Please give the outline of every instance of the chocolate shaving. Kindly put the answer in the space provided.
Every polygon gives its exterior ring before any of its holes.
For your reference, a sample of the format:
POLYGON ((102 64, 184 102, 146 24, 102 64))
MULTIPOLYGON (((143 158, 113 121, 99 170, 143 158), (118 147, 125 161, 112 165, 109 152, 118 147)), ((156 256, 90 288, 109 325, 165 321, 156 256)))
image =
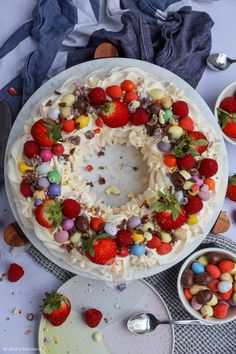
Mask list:
POLYGON ((60 107, 66 107, 66 103, 62 102, 58 104, 60 107))
POLYGON ((56 90, 55 89, 54 94, 59 95, 61 95, 61 92, 60 92, 56 90))
POLYGON ((104 156, 106 154, 102 151, 99 151, 97 155, 100 156, 104 156))
POLYGON ((99 166, 98 169, 103 170, 106 168, 103 166, 99 166))
POLYGON ((72 148, 70 151, 70 155, 73 155, 75 152, 75 148, 72 148))
POLYGON ((90 130, 86 132, 85 133, 85 137, 89 140, 90 140, 94 137, 94 133, 90 130))
POLYGON ((102 185, 106 183, 106 181, 104 177, 100 176, 98 180, 99 184, 102 185))
POLYGON ((52 104, 52 100, 50 99, 46 104, 45 106, 51 106, 52 104))
POLYGON ((74 145, 79 145, 80 144, 80 140, 81 140, 79 136, 73 136, 69 138, 69 142, 74 145))
POLYGON ((69 161, 70 155, 68 154, 64 154, 62 155, 64 159, 64 160, 69 161))
POLYGON ((138 167, 132 167, 133 170, 136 171, 138 170, 138 167))
POLYGON ((89 185, 92 189, 94 186, 92 182, 91 182, 87 182, 86 185, 89 185))

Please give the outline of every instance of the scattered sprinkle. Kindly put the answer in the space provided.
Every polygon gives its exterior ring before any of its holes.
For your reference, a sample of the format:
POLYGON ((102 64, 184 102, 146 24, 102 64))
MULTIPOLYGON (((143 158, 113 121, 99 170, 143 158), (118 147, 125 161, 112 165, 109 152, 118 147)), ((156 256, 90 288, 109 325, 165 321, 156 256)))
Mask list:
POLYGON ((43 344, 47 344, 51 343, 51 341, 48 337, 44 337, 43 341, 45 343, 43 344))
POLYGON ((17 96, 18 94, 18 93, 13 87, 9 87, 8 89, 8 93, 13 96, 17 96))
POLYGON ((107 324, 109 320, 108 319, 108 318, 105 317, 104 320, 107 324))
POLYGON ((98 180, 99 184, 102 185, 106 183, 106 181, 104 177, 100 176, 98 180))
POLYGON ((119 291, 124 291, 126 288, 127 287, 125 283, 122 283, 118 285, 117 288, 119 291))
POLYGON ((59 341, 57 337, 53 337, 53 340, 55 344, 58 344, 59 341))
POLYGON ((26 317, 27 320, 29 321, 33 321, 34 319, 34 315, 31 313, 29 313, 26 317))
POLYGON ((16 307, 12 310, 12 314, 15 315, 20 315, 22 311, 21 310, 20 308, 16 307))
POLYGON ((87 165, 86 168, 87 171, 90 172, 95 168, 91 165, 87 165))
POLYGON ((26 329, 24 333, 24 335, 28 335, 32 332, 31 331, 30 329, 26 329))
POLYGON ((138 167, 132 167, 134 171, 137 171, 138 169, 138 167))

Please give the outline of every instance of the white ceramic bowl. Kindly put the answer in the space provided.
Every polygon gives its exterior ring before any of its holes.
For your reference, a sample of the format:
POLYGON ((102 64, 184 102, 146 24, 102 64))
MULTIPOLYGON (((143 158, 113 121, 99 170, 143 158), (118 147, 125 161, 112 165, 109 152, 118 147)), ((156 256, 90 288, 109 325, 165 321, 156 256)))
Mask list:
POLYGON ((203 323, 210 324, 221 324, 229 322, 236 319, 236 306, 234 306, 230 307, 228 313, 227 317, 223 319, 219 319, 212 317, 206 318, 208 319, 203 319, 203 318, 200 313, 192 308, 188 300, 185 296, 183 291, 183 287, 181 283, 181 279, 184 271, 188 268, 190 268, 191 263, 195 260, 199 258, 201 256, 206 254, 210 252, 216 252, 221 254, 227 259, 231 260, 236 263, 236 255, 226 250, 218 248, 206 248, 201 250, 200 250, 190 255, 185 261, 180 269, 178 276, 177 283, 177 288, 179 297, 184 307, 193 317, 197 319, 202 320, 203 323))
MULTIPOLYGON (((214 114, 218 122, 218 117, 217 108, 219 108, 219 106, 222 100, 227 97, 232 96, 234 96, 236 92, 236 81, 234 81, 223 89, 223 90, 219 95, 216 101, 214 109, 214 114)), ((236 140, 235 138, 231 138, 228 136, 222 131, 222 135, 223 134, 225 140, 232 144, 236 146, 236 140)))

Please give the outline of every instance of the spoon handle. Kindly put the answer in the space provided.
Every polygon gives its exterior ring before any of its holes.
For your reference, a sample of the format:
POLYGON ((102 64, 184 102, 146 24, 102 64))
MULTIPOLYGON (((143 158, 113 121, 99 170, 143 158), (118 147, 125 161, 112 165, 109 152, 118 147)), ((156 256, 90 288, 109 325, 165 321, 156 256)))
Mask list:
POLYGON ((170 320, 168 321, 160 321, 159 324, 165 324, 182 325, 205 325, 205 323, 204 323, 200 320, 170 320))

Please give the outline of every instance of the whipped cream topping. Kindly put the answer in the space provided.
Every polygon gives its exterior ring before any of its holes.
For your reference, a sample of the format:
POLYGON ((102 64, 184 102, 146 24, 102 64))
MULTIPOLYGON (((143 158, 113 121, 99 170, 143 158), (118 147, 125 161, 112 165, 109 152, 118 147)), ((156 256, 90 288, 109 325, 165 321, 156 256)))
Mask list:
MULTIPOLYGON (((85 78, 75 77, 65 82, 63 86, 57 90, 60 94, 53 93, 41 101, 32 112, 31 117, 26 121, 23 131, 11 148, 8 166, 8 175, 14 195, 17 210, 22 221, 27 228, 34 230, 35 234, 55 256, 80 269, 95 276, 110 280, 132 279, 133 272, 139 271, 160 264, 172 262, 188 244, 204 233, 206 226, 211 219, 217 202, 217 195, 223 187, 221 172, 220 149, 220 142, 211 126, 207 124, 205 119, 193 102, 189 101, 186 96, 169 82, 161 81, 154 75, 137 68, 116 68, 109 71, 103 69, 95 71, 85 78), (208 148, 201 156, 213 158, 218 162, 219 170, 215 177, 216 187, 208 201, 204 202, 204 206, 199 215, 199 223, 192 226, 185 224, 176 232, 177 240, 171 252, 165 255, 158 255, 155 250, 149 249, 146 256, 139 257, 130 255, 124 258, 118 257, 112 266, 103 266, 92 263, 89 259, 73 249, 69 254, 55 241, 52 231, 41 226, 33 217, 34 203, 32 198, 24 198, 20 192, 21 175, 18 171, 18 163, 23 160, 23 146, 26 141, 32 139, 30 132, 32 124, 39 119, 46 118, 50 108, 57 107, 63 95, 81 87, 91 88, 97 86, 104 88, 111 85, 119 83, 128 78, 136 83, 138 93, 148 92, 153 88, 160 88, 175 101, 181 99, 187 102, 190 110, 189 114, 194 120, 195 128, 205 134, 210 143, 208 148), (47 104, 49 100, 53 103, 49 108, 47 104)), ((134 126, 127 125, 121 128, 112 129, 105 126, 101 130, 100 134, 95 135, 91 140, 86 139, 84 132, 98 128, 95 124, 96 113, 91 109, 89 126, 79 130, 76 134, 80 136, 80 145, 71 144, 70 139, 76 133, 63 134, 65 154, 69 153, 72 148, 76 149, 66 162, 58 157, 53 157, 50 163, 51 167, 58 170, 62 177, 61 190, 61 200, 72 197, 78 199, 87 213, 95 205, 99 207, 103 218, 108 221, 118 225, 124 220, 133 215, 141 217, 153 212, 152 208, 148 211, 143 205, 146 201, 150 206, 157 196, 157 191, 163 191, 171 185, 170 179, 166 176, 169 170, 163 163, 163 154, 157 149, 156 140, 148 135, 144 126, 134 126), (148 187, 144 193, 134 197, 122 206, 113 208, 104 204, 100 197, 93 193, 87 182, 80 172, 87 164, 91 156, 107 145, 117 144, 136 147, 141 152, 148 167, 149 177, 148 187)))

